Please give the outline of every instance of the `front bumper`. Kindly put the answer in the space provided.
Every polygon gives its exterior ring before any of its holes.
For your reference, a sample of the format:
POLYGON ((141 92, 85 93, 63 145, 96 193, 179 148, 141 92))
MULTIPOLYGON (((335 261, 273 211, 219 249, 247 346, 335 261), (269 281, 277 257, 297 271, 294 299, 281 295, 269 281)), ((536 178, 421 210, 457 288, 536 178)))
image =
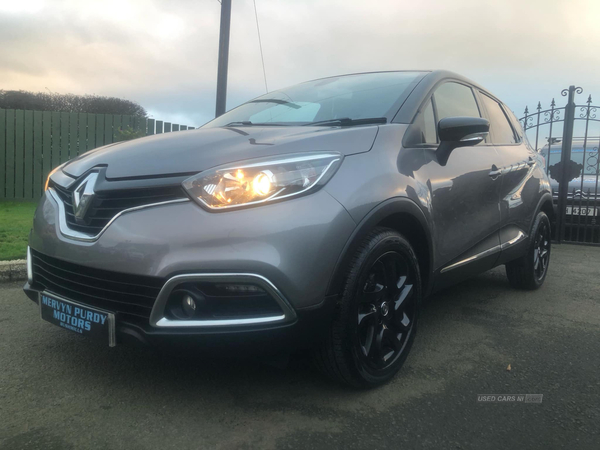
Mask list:
MULTIPOLYGON (((270 343, 277 334, 280 344, 292 340, 308 341, 307 335, 318 335, 317 329, 327 318, 332 307, 326 299, 326 291, 338 259, 355 226, 345 209, 325 191, 321 190, 313 195, 271 205, 222 213, 208 213, 192 202, 168 204, 139 210, 120 216, 93 242, 76 241, 60 233, 59 210, 56 201, 48 196, 43 197, 36 213, 30 240, 30 247, 38 253, 84 267, 135 276, 153 277, 165 280, 197 274, 203 275, 228 274, 254 274, 269 281, 286 301, 290 308, 285 321, 279 323, 221 327, 172 326, 164 321, 150 320, 145 323, 122 318, 118 324, 118 335, 122 341, 130 337, 150 343, 187 337, 188 341, 215 342, 216 336, 228 343, 230 337, 237 343, 241 332, 245 337, 252 331, 253 340, 263 336, 270 343)), ((35 301, 43 287, 36 285, 35 276, 33 282, 25 286, 26 293, 35 301)))
MULTIPOLYGON (((281 324, 266 324, 247 327, 183 328, 158 328, 146 323, 121 317, 117 313, 116 326, 117 344, 141 344, 170 351, 175 348, 179 351, 189 350, 215 356, 243 356, 276 354, 280 352, 301 349, 309 349, 322 340, 330 325, 338 296, 329 296, 317 307, 298 311, 294 321, 281 324)), ((41 290, 40 286, 27 282, 24 286, 24 292, 37 305, 41 290)))

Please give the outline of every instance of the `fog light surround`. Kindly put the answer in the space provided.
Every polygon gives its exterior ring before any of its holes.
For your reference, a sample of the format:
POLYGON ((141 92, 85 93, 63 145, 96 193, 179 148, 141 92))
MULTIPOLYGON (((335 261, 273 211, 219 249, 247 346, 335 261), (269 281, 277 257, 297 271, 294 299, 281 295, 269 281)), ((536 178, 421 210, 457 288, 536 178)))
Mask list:
POLYGON ((27 250, 27 265, 26 263, 27 269, 27 279, 29 284, 33 284, 33 276, 32 259, 30 247, 28 245, 27 250))
POLYGON ((154 327, 191 327, 200 328, 250 326, 291 322, 297 319, 295 311, 277 288, 267 279, 257 274, 241 273, 226 273, 210 274, 184 274, 174 276, 167 281, 161 290, 153 307, 150 318, 150 325, 154 327), (187 300, 186 295, 192 296, 196 306, 194 315, 190 318, 184 310, 184 305, 190 310, 191 306, 187 300))

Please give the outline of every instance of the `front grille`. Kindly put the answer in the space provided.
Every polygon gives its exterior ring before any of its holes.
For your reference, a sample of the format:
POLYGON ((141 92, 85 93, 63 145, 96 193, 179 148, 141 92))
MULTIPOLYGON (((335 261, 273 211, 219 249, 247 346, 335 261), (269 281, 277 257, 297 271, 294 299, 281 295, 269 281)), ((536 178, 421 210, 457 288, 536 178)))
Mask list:
POLYGON ((120 314, 133 319, 149 319, 152 307, 165 280, 161 278, 126 274, 91 268, 71 263, 44 255, 31 249, 34 283, 43 287, 50 292, 80 303, 120 314))
POLYGON ((72 191, 53 183, 53 188, 60 198, 64 205, 66 222, 69 228, 92 236, 96 235, 119 213, 127 209, 157 203, 186 198, 181 186, 164 186, 156 188, 117 190, 106 192, 97 192, 84 220, 75 220, 72 202, 72 191))

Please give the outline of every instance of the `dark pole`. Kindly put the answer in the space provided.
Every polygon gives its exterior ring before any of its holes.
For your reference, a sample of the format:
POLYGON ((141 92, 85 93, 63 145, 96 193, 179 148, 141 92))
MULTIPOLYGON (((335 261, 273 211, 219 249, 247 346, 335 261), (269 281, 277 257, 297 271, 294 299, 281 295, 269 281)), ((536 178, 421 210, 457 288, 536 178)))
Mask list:
POLYGON ((230 29, 231 7, 231 0, 221 0, 221 12, 220 31, 219 46, 218 67, 217 84, 216 107, 215 117, 217 117, 223 114, 226 110, 227 78, 230 29))
POLYGON ((558 217, 557 224, 557 240, 559 244, 564 240, 565 236, 566 207, 568 192, 568 187, 570 180, 569 165, 571 158, 572 143, 574 127, 575 106, 574 97, 575 93, 581 93, 581 89, 571 85, 568 90, 564 90, 560 93, 564 96, 568 96, 568 100, 565 107, 563 136, 562 140, 561 161, 562 170, 559 179, 558 217))

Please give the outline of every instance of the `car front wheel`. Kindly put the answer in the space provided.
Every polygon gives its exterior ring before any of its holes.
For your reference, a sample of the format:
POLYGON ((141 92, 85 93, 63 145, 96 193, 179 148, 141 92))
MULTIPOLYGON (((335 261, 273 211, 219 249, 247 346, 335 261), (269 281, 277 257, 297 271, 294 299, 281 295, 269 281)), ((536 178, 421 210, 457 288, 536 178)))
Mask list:
POLYGON ((332 326, 322 347, 315 352, 315 362, 320 369, 332 378, 354 387, 365 388, 374 387, 390 380, 403 365, 415 337, 418 314, 422 293, 419 269, 417 258, 409 242, 399 233, 387 228, 375 228, 363 241, 357 250, 348 268, 342 294, 332 326))

